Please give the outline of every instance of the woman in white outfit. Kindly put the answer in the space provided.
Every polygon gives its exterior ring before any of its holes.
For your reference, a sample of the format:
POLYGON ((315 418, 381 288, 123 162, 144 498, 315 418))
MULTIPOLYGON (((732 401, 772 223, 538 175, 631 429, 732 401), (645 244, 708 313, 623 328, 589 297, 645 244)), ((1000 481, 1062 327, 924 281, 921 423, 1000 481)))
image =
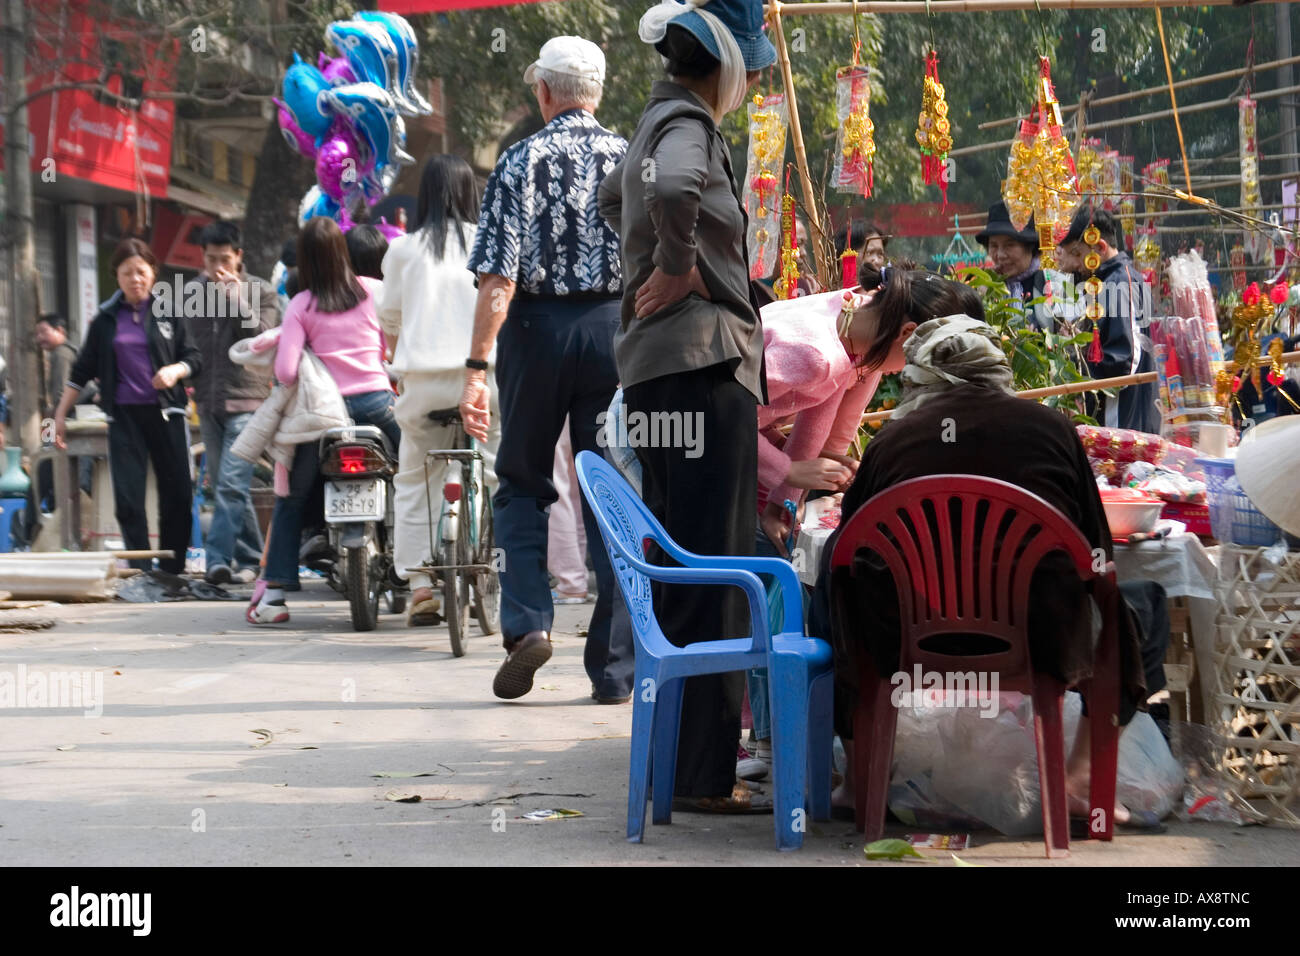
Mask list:
MULTIPOLYGON (((398 574, 430 561, 429 501, 436 511, 445 479, 442 467, 432 468, 426 489, 424 463, 427 450, 453 447, 457 429, 433 424, 427 416, 430 411, 457 408, 463 386, 465 355, 469 354, 476 294, 473 274, 466 267, 473 243, 481 199, 471 167, 460 158, 444 154, 431 157, 423 167, 414 231, 393 241, 383 259, 384 289, 378 312, 385 334, 396 338, 392 370, 401 379, 394 413, 403 433, 395 482, 395 567, 398 574)), ((413 626, 430 623, 439 606, 428 575, 411 573, 412 594, 407 622, 413 626)), ((495 423, 485 444, 481 443, 489 495, 496 490, 495 462, 500 432, 495 423)), ((492 423, 500 422, 495 386, 494 355, 488 358, 492 423)))

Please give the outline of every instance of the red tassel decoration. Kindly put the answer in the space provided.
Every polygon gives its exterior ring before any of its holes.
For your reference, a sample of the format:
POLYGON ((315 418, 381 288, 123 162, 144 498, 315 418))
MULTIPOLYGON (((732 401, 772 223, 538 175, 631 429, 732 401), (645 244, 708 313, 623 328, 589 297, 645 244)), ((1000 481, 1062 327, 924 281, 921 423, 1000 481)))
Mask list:
POLYGON ((1092 337, 1087 356, 1087 361, 1094 364, 1098 363, 1102 360, 1103 355, 1100 337, 1099 327, 1094 320, 1094 325, 1092 337))
POLYGON ((841 289, 851 288, 857 285, 857 271, 858 257, 853 242, 852 227, 850 222, 847 230, 845 251, 841 254, 841 289))

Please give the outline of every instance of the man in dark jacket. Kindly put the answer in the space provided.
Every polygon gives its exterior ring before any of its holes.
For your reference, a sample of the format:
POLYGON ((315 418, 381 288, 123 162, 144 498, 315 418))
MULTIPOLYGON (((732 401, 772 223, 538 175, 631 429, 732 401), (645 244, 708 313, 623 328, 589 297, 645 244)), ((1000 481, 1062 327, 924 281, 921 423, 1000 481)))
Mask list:
MULTIPOLYGON (((1086 201, 1074 215, 1069 231, 1060 245, 1061 268, 1074 274, 1079 284, 1094 274, 1103 284, 1095 299, 1103 309, 1092 328, 1100 349, 1100 358, 1094 361, 1094 346, 1088 348, 1087 367, 1094 380, 1154 371, 1155 365, 1147 330, 1151 316, 1149 290, 1127 254, 1121 251, 1122 235, 1118 222, 1112 214, 1086 201), (1095 225, 1099 240, 1091 245, 1085 241, 1085 231, 1095 225), (1089 256, 1095 253, 1099 261, 1089 262, 1089 256)), ((1090 399, 1089 410, 1103 426, 1159 434, 1161 421, 1156 401, 1158 389, 1154 381, 1120 388, 1117 399, 1095 392, 1095 410, 1090 399)))
POLYGON ((271 375, 234 364, 227 355, 233 343, 279 325, 280 315, 276 293, 267 281, 249 275, 243 267, 239 228, 229 221, 216 221, 203 228, 199 240, 204 252, 205 271, 185 289, 183 314, 190 336, 202 355, 203 369, 195 382, 195 396, 206 453, 206 469, 214 489, 214 513, 205 541, 207 580, 216 584, 252 582, 262 553, 262 538, 250 494, 253 465, 228 451, 260 404, 270 395, 271 375))

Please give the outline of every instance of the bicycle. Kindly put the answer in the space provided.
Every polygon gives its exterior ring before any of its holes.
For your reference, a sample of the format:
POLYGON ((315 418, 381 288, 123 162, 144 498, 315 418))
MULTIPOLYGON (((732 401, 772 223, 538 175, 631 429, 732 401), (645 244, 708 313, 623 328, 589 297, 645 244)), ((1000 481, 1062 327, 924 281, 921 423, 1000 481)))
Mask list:
POLYGON ((426 500, 429 523, 429 554, 436 556, 433 563, 409 570, 441 579, 443 598, 442 618, 448 623, 453 656, 462 657, 467 648, 471 591, 474 616, 484 634, 491 635, 500 628, 500 587, 494 551, 492 502, 486 486, 483 457, 474 439, 465 432, 458 407, 432 411, 426 416, 436 424, 457 429, 457 436, 453 448, 427 451, 424 461, 426 500), (433 521, 430 487, 432 476, 431 463, 451 463, 460 463, 460 481, 446 480, 443 486, 443 498, 437 523, 433 521))

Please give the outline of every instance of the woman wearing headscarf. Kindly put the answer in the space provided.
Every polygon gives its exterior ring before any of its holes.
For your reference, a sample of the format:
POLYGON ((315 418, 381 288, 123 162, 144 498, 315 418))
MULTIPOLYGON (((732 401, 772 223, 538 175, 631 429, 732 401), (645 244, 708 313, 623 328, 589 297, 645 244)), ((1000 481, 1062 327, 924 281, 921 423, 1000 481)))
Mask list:
MULTIPOLYGON (((876 494, 911 478, 941 474, 964 474, 1000 479, 1030 491, 1063 513, 1108 560, 1112 555, 1111 538, 1093 474, 1074 427, 1061 412, 1015 396, 1011 370, 997 332, 984 323, 981 309, 978 315, 952 315, 923 322, 904 346, 903 394, 891 420, 868 446, 852 486, 844 496, 842 511, 845 521, 876 494)), ((879 675, 898 671, 900 640, 897 597, 889 571, 875 554, 860 554, 857 578, 840 568, 832 585, 829 562, 839 530, 827 543, 809 622, 810 633, 830 634, 835 653, 837 733, 852 738, 852 716, 858 699, 858 655, 870 654, 879 675), (836 592, 838 605, 832 609, 831 591, 836 592)), ((1029 637, 1033 668, 1073 685, 1092 675, 1094 632, 1089 593, 1066 555, 1054 551, 1039 564, 1031 590, 1029 637)), ((1127 722, 1146 695, 1137 624, 1126 614, 1121 623, 1122 724, 1127 722)), ((1088 754, 1086 732, 1080 731, 1066 766, 1072 810, 1086 810, 1088 754)), ((852 806, 852 774, 847 772, 844 786, 834 794, 837 806, 852 806)), ((1117 823, 1128 817, 1117 811, 1117 823)))
MULTIPOLYGON (((662 2, 645 13, 639 35, 664 57, 667 79, 656 82, 623 162, 606 177, 600 189, 601 215, 620 233, 625 283, 621 327, 615 338, 615 354, 629 414, 681 413, 702 425, 702 443, 694 448, 638 447, 645 502, 677 544, 695 553, 753 555, 756 511, 757 429, 736 427, 738 422, 754 422, 757 405, 766 400, 763 370, 763 333, 750 283, 745 243, 747 219, 735 189, 728 147, 716 125, 739 106, 759 72, 775 62, 775 50, 764 35, 761 0, 694 0, 688 3, 662 2)), ((683 695, 675 790, 685 809, 724 812, 771 811, 771 800, 754 795, 735 779, 735 760, 744 688, 743 672, 687 678, 683 695)), ((679 647, 694 642, 738 637, 748 633, 748 614, 735 589, 655 585, 655 613, 667 638, 679 647)))

